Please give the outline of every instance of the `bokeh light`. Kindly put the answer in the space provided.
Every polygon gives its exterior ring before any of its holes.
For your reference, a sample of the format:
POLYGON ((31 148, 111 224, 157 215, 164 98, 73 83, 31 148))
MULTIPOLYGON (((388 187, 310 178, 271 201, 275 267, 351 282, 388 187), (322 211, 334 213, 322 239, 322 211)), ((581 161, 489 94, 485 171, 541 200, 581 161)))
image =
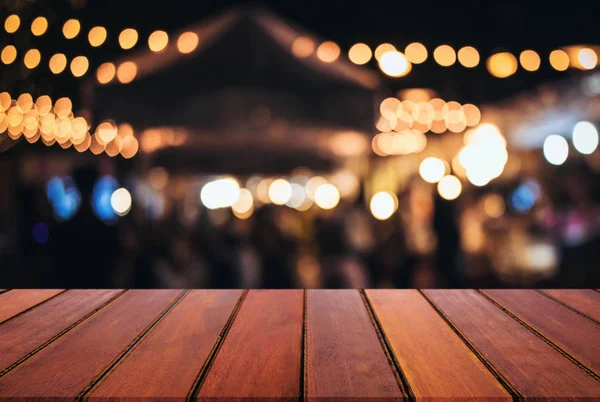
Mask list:
POLYGON ((138 40, 138 33, 135 29, 127 28, 122 31, 119 35, 118 40, 121 48, 127 50, 133 48, 136 44, 138 40))
POLYGON ((437 63, 442 66, 447 67, 453 65, 456 61, 456 53, 452 47, 448 45, 439 45, 434 51, 434 58, 437 63))
POLYGON ((459 179, 452 175, 447 175, 442 178, 438 183, 437 188, 439 195, 446 200, 453 200, 457 198, 461 194, 462 190, 462 185, 459 179))
POLYGON ((97 70, 97 81, 101 84, 106 84, 110 82, 114 79, 116 72, 116 66, 112 63, 108 62, 100 65, 97 70))
POLYGON ((209 182, 202 187, 200 195, 202 203, 206 208, 211 209, 225 208, 233 206, 238 200, 240 196, 240 188, 238 182, 232 178, 222 178, 224 179, 219 179, 209 182))
POLYGON ((437 183, 443 178, 446 173, 446 163, 442 160, 438 158, 432 157, 428 157, 422 161, 419 167, 419 174, 426 182, 431 183, 437 183))
POLYGON ((319 186, 316 190, 314 194, 314 200, 317 205, 321 208, 325 210, 329 210, 335 208, 338 204, 340 200, 340 194, 338 189, 332 184, 327 183, 319 186))
POLYGON ((34 225, 34 226, 32 230, 32 236, 35 241, 39 244, 46 244, 49 238, 49 229, 47 225, 43 222, 39 222, 34 225))
POLYGON ((570 59, 567 53, 563 50, 555 50, 550 53, 549 60, 551 65, 555 70, 560 71, 564 71, 568 69, 570 63, 570 59))
POLYGON ((393 215, 396 210, 398 206, 398 202, 397 198, 394 194, 387 192, 378 192, 371 198, 370 205, 370 210, 372 214, 376 219, 381 220, 385 220, 389 218, 393 215))
POLYGON ((315 47, 315 43, 312 39, 308 37, 301 36, 296 38, 292 44, 291 50, 292 54, 299 58, 305 58, 311 55, 314 51, 315 47))
POLYGON ((407 46, 404 53, 409 62, 416 64, 421 64, 427 60, 428 54, 426 47, 422 43, 415 42, 408 45, 407 46))
POLYGON ((338 59, 340 55, 340 50, 339 46, 335 43, 330 41, 322 42, 317 49, 317 57, 322 61, 326 63, 331 63, 338 59))
POLYGON ((540 55, 539 57, 538 53, 532 50, 526 50, 521 52, 519 58, 520 63, 523 68, 527 71, 536 71, 539 69, 541 62, 540 55))
POLYGON ((348 55, 349 59, 355 64, 359 65, 363 65, 369 62, 373 55, 372 51, 369 46, 363 43, 357 43, 350 48, 348 55))
POLYGON ((244 188, 239 190, 239 197, 237 201, 231 207, 233 211, 238 217, 242 217, 246 215, 253 210, 254 204, 252 193, 247 189, 244 188))
POLYGON ((487 194, 483 199, 482 203, 484 211, 489 218, 499 218, 504 214, 505 210, 505 202, 503 198, 498 194, 487 194))
POLYGON ((494 54, 488 58, 486 65, 488 70, 494 77, 501 78, 506 78, 512 75, 516 72, 518 67, 518 63, 516 57, 512 53, 506 52, 503 52, 494 54))
POLYGON ((287 203, 291 199, 292 195, 292 187, 288 181, 280 178, 273 181, 270 185, 268 191, 269 198, 273 204, 278 205, 283 205, 287 203))
POLYGON ((137 74, 137 65, 133 62, 127 61, 120 64, 116 71, 117 78, 122 84, 126 84, 132 82, 135 78, 137 74))
POLYGON ((578 51, 577 55, 577 59, 582 68, 588 70, 592 69, 596 67, 598 63, 598 56, 595 51, 589 48, 583 48, 578 51))
POLYGON ((379 63, 380 69, 387 75, 393 77, 401 77, 406 75, 410 72, 411 68, 411 64, 401 52, 395 51, 390 51, 381 56, 379 63))
POLYGON ((39 36, 43 35, 46 31, 48 27, 48 22, 46 18, 41 16, 34 19, 31 25, 31 31, 34 36, 39 36))
POLYGON ((195 50, 199 43, 199 38, 197 34, 193 32, 183 32, 179 37, 177 41, 177 47, 180 53, 184 54, 188 54, 195 50))
POLYGON ((480 56, 478 51, 474 47, 470 46, 466 46, 461 48, 458 52, 458 59, 460 64, 465 67, 470 68, 476 67, 480 61, 480 56))
POLYGON ((17 56, 17 51, 14 45, 8 45, 7 46, 3 48, 1 55, 0 53, 0 58, 2 62, 3 63, 8 65, 14 62, 17 56))
POLYGON ((594 152, 598 146, 599 140, 599 135, 597 130, 595 126, 589 122, 583 121, 576 124, 574 128, 573 133, 572 139, 574 148, 579 152, 586 155, 590 154, 594 152))
POLYGON ((386 53, 392 51, 396 51, 396 48, 392 45, 388 43, 383 43, 378 46, 375 50, 374 55, 377 61, 380 61, 382 56, 386 53))
POLYGON ((110 200, 111 205, 114 211, 117 215, 122 216, 126 215, 130 211, 132 204, 132 198, 130 193, 127 189, 123 188, 119 188, 112 193, 110 200))
POLYGON ((76 37, 79 33, 81 28, 81 26, 80 22, 76 19, 68 19, 64 24, 62 30, 63 34, 66 39, 72 39, 76 37))
POLYGON ((104 27, 100 26, 96 26, 91 29, 88 34, 88 40, 91 46, 94 47, 98 47, 102 45, 106 40, 107 36, 107 31, 104 27))
POLYGON ((153 32, 148 39, 148 45, 150 50, 154 52, 160 52, 164 50, 168 44, 168 34, 164 31, 159 30, 153 32))
POLYGON ((7 17, 4 24, 4 28, 7 33, 13 33, 17 31, 20 25, 20 19, 18 15, 14 14, 12 14, 7 17))
POLYGON ((569 151, 569 147, 566 139, 561 136, 557 135, 549 135, 545 140, 543 146, 543 152, 545 157, 548 162, 554 165, 561 165, 567 160, 569 151))
POLYGON ((31 49, 25 54, 24 59, 24 64, 28 69, 32 69, 37 67, 39 64, 41 60, 41 55, 38 49, 31 49))
POLYGON ((65 69, 67 65, 67 59, 65 55, 61 53, 57 53, 52 56, 49 61, 49 67, 52 73, 54 74, 58 74, 62 73, 65 69))
POLYGON ((71 61, 70 66, 71 73, 72 73, 74 77, 82 77, 87 71, 89 67, 89 62, 86 56, 77 56, 71 61))

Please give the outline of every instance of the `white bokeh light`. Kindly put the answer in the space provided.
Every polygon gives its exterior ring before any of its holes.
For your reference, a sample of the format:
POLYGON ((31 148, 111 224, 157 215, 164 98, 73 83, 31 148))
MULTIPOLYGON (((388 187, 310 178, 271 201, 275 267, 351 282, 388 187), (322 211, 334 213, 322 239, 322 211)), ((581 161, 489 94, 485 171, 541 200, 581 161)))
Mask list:
POLYGON ((437 187, 439 193, 441 197, 447 200, 453 200, 457 198, 461 194, 462 190, 462 185, 459 179, 452 175, 447 175, 440 180, 437 187))
POLYGON ((372 198, 370 202, 370 209, 372 214, 376 219, 381 220, 385 220, 391 217, 396 210, 398 203, 397 198, 393 194, 386 192, 380 192, 375 194, 372 198))
POLYGON ((583 121, 576 124, 573 131, 573 135, 572 139, 574 148, 579 152, 586 155, 590 154, 594 152, 598 146, 599 142, 599 137, 598 132, 595 126, 589 122, 583 121))
POLYGON ((557 135, 549 135, 545 140, 543 146, 543 152, 545 157, 548 162, 554 165, 561 165, 567 160, 569 151, 569 147, 566 139, 561 136, 557 135))
POLYGON ((200 194, 202 203, 207 209, 214 209, 230 207, 234 205, 238 200, 240 196, 240 188, 238 182, 232 178, 225 178, 209 182, 203 186, 200 194))
POLYGON ((419 167, 419 172, 422 178, 427 182, 432 183, 436 183, 443 178, 446 173, 446 166, 444 162, 440 159, 433 157, 428 157, 422 161, 419 167))
POLYGON ((132 204, 132 199, 131 195, 127 189, 123 188, 119 188, 113 192, 110 199, 111 205, 114 211, 117 215, 122 216, 126 215, 130 211, 132 204))

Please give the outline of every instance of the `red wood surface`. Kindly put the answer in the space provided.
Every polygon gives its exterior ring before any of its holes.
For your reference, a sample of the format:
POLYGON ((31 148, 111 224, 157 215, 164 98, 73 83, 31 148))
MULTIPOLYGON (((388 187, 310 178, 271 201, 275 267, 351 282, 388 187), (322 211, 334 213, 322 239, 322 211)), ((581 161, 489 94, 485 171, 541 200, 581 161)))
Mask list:
POLYGON ((57 290, 53 289, 41 290, 17 289, 0 294, 0 323, 30 308, 35 306, 60 293, 64 291, 63 289, 57 290))
POLYGON ((88 393, 91 399, 102 398, 114 400, 123 400, 136 397, 154 397, 184 400, 193 387, 194 382, 201 370, 242 293, 242 290, 197 290, 186 295, 149 334, 95 389, 88 393))
POLYGON ((534 334, 474 290, 425 290, 425 294, 436 304, 456 327, 497 371, 505 378, 520 395, 529 398, 544 398, 548 401, 557 401, 569 398, 577 399, 586 398, 590 400, 600 398, 600 383, 534 334))
POLYGON ((28 311, 12 320, 6 322, 0 326, 0 375, 4 372, 7 368, 44 344, 96 309, 122 292, 121 290, 69 290, 28 311))
POLYGON ((358 395, 365 397, 393 400, 404 397, 391 362, 386 355, 364 302, 358 290, 309 290, 307 296, 307 327, 306 360, 305 365, 307 373, 305 387, 307 396, 311 399, 333 397, 346 398, 358 395))
POLYGON ((600 293, 597 291, 586 289, 584 290, 542 290, 542 292, 566 304, 576 310, 599 322, 600 322, 600 293))
POLYGON ((199 399, 219 398, 236 399, 252 397, 273 398, 297 398, 300 394, 301 362, 303 330, 303 308, 304 290, 251 290, 246 297, 201 387, 198 395, 199 399))
POLYGON ((31 398, 52 397, 56 400, 73 400, 105 370, 168 306, 172 304, 181 291, 175 290, 138 291, 133 290, 126 293, 91 318, 63 336, 40 352, 0 378, 0 398, 18 398, 27 397, 31 398))
POLYGON ((457 401, 490 398, 497 400, 511 400, 511 396, 470 349, 464 343, 418 291, 414 290, 367 290, 366 294, 373 307, 376 316, 413 393, 418 398, 446 398, 457 401))
POLYGON ((600 375, 600 326, 537 292, 530 290, 487 290, 483 292, 562 349, 570 355, 596 373, 600 375))

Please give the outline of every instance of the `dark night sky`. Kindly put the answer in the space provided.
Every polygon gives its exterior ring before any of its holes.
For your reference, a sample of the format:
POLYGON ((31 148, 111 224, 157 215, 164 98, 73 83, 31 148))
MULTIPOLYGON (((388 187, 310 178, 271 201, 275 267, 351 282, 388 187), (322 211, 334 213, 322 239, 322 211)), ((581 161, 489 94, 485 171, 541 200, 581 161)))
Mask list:
MULTIPOLYGON (((21 62, 8 66, 0 65, 1 89, 14 93, 27 91, 37 95, 49 92, 52 96, 75 95, 78 82, 67 72, 58 77, 52 76, 47 67, 48 56, 57 52, 64 52, 69 59, 80 54, 86 55, 91 61, 89 76, 100 63, 113 59, 121 54, 116 38, 120 30, 127 27, 137 28, 141 39, 133 50, 145 47, 148 34, 157 28, 172 32, 216 14, 234 5, 247 4, 264 4, 290 21, 325 39, 336 41, 345 53, 354 42, 364 42, 374 47, 381 42, 389 42, 403 49, 409 42, 418 41, 430 48, 430 57, 423 65, 416 66, 406 78, 386 80, 390 89, 395 90, 405 87, 429 87, 438 90, 443 98, 479 103, 506 98, 516 93, 576 72, 557 73, 550 68, 547 58, 550 51, 563 45, 583 43, 600 43, 600 1, 578 2, 517 2, 495 1, 461 2, 449 0, 444 2, 420 1, 395 1, 287 0, 256 2, 213 0, 124 1, 90 0, 79 9, 66 0, 43 1, 27 0, 3 0, 0 15, 2 22, 15 3, 26 4, 16 12, 22 17, 22 25, 17 35, 1 34, 0 45, 15 44, 20 49, 39 48, 42 53, 42 64, 31 72, 25 70, 21 62), (527 72, 521 69, 513 76, 503 80, 492 77, 486 70, 484 59, 497 50, 507 50, 517 54, 528 47, 538 51, 542 58, 542 66, 538 72, 527 72), (457 65, 447 68, 436 65, 431 56, 432 48, 445 43, 457 48, 467 45, 476 46, 482 55, 482 62, 476 69, 467 69, 457 65), (82 32, 86 33, 92 25, 106 26, 109 33, 108 42, 99 48, 90 47, 83 33, 69 42, 61 36, 62 23, 69 18, 78 18, 82 23, 82 32), (31 20, 39 15, 45 15, 51 23, 48 32, 40 38, 33 37, 28 30, 31 20)), ((377 68, 372 61, 369 67, 377 68)))

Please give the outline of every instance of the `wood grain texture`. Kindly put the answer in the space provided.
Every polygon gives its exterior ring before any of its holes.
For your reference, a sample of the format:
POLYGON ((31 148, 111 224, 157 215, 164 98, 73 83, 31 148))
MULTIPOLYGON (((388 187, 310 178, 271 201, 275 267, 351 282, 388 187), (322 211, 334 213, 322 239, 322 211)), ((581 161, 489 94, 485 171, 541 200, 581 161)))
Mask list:
POLYGON ((36 308, 26 312, 20 316, 1 325, 0 326, 0 373, 19 360, 56 336, 76 322, 122 292, 121 290, 69 290, 57 296, 36 308))
POLYGON ((242 293, 242 290, 196 290, 186 295, 131 353, 94 389, 88 393, 90 400, 109 399, 113 401, 131 398, 169 398, 169 400, 184 400, 192 388, 196 379, 208 357, 242 293))
POLYGON ((556 345, 597 374, 600 374, 600 326, 533 290, 485 290, 483 292, 556 345))
POLYGON ((417 290, 368 290, 366 293, 377 318, 399 364, 403 371, 411 389, 416 398, 444 398, 448 401, 481 400, 492 398, 499 400, 512 400, 511 396, 470 349, 464 343, 417 290))
POLYGON ((303 312, 304 292, 300 290, 252 290, 247 295, 198 393, 198 399, 207 400, 214 398, 226 398, 232 400, 247 398, 256 398, 297 399, 300 394, 301 362, 303 330, 303 312))
POLYGON ((75 328, 34 356, 0 378, 0 398, 47 398, 51 397, 55 400, 72 400, 112 362, 119 356, 130 343, 170 305, 182 291, 172 290, 138 291, 134 290, 124 294, 91 318, 75 328))
POLYGON ((307 371, 305 388, 307 398, 314 399, 333 397, 346 398, 357 396, 375 398, 379 400, 395 400, 403 398, 403 393, 396 378, 392 364, 387 357, 365 304, 358 290, 307 290, 307 326, 306 361, 305 366, 307 371))
POLYGON ((474 290, 427 290, 423 292, 434 302, 465 337, 515 389, 521 395, 526 398, 538 398, 548 401, 557 401, 569 398, 575 400, 600 398, 600 383, 586 373, 557 351, 474 290))
POLYGON ((540 291, 564 303, 583 314, 599 322, 600 322, 600 293, 596 291, 587 289, 581 290, 547 290, 545 289, 540 291))
POLYGON ((64 291, 64 289, 55 290, 57 289, 32 290, 28 289, 15 289, 2 294, 0 294, 0 323, 1 323, 22 312, 35 306, 64 291))

